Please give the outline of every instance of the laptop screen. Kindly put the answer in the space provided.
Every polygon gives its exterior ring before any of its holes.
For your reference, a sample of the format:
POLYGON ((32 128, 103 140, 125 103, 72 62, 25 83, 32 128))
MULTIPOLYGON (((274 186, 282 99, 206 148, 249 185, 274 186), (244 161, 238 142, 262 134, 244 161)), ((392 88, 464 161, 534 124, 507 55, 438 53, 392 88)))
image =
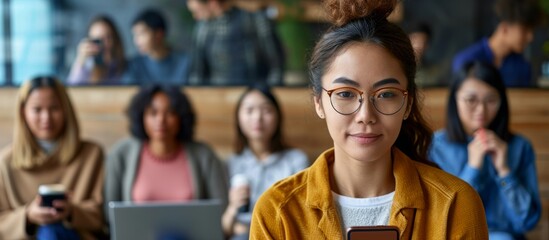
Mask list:
POLYGON ((171 236, 175 236, 180 239, 223 239, 223 234, 221 224, 221 217, 224 210, 220 200, 197 200, 195 201, 180 203, 163 203, 159 202, 149 203, 115 202, 109 202, 109 213, 111 236, 113 240, 139 240, 160 239, 167 235, 171 236))

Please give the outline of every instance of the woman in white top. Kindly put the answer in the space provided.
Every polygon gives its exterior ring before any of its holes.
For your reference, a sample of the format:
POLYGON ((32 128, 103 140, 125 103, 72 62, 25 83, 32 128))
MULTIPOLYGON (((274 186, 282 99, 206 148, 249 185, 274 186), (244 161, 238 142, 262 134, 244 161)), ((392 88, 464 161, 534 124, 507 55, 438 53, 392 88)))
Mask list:
POLYGON ((256 85, 248 88, 241 96, 236 107, 236 121, 237 136, 235 148, 236 154, 228 159, 228 169, 232 184, 229 194, 229 204, 223 216, 223 228, 227 237, 248 239, 250 218, 253 207, 260 195, 274 183, 307 167, 309 163, 306 155, 298 149, 290 148, 283 143, 282 130, 282 114, 279 104, 267 85, 256 85))

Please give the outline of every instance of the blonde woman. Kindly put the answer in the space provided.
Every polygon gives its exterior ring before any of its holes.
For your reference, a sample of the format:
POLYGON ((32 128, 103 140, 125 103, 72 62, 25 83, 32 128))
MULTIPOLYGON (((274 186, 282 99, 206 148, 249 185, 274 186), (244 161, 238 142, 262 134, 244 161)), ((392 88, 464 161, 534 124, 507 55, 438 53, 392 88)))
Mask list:
POLYGON ((37 77, 21 85, 17 100, 13 143, 0 151, 0 239, 34 239, 96 239, 94 235, 103 229, 103 217, 101 209, 103 201, 102 191, 103 167, 103 151, 98 145, 80 139, 79 129, 74 110, 65 89, 56 79, 49 77, 37 77), (38 194, 39 186, 45 184, 60 184, 66 189, 65 200, 54 200, 51 207, 43 206, 43 200, 38 194))

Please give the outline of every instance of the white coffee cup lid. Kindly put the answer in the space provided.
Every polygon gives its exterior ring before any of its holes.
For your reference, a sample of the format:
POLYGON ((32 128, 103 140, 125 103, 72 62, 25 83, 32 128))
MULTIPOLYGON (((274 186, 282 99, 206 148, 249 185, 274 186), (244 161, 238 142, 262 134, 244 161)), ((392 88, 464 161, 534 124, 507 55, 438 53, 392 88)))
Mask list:
POLYGON ((64 185, 60 184, 46 184, 44 185, 40 185, 38 190, 39 194, 54 194, 65 193, 65 189, 64 185))
POLYGON ((233 187, 237 187, 242 186, 249 185, 249 181, 245 174, 235 174, 231 179, 231 186, 233 187))

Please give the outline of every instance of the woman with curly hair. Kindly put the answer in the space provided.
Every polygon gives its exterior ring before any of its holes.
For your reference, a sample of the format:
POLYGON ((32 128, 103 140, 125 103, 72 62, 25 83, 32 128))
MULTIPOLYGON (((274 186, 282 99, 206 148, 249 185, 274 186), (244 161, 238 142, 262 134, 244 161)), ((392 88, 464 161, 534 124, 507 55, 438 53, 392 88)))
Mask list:
POLYGON ((113 201, 130 201, 139 203, 159 201, 168 202, 183 202, 198 199, 218 199, 225 203, 228 196, 225 171, 221 162, 210 147, 193 139, 195 116, 191 103, 185 94, 177 87, 158 85, 142 87, 133 98, 127 111, 132 136, 117 143, 109 153, 107 159, 106 172, 105 199, 106 203, 113 201))

